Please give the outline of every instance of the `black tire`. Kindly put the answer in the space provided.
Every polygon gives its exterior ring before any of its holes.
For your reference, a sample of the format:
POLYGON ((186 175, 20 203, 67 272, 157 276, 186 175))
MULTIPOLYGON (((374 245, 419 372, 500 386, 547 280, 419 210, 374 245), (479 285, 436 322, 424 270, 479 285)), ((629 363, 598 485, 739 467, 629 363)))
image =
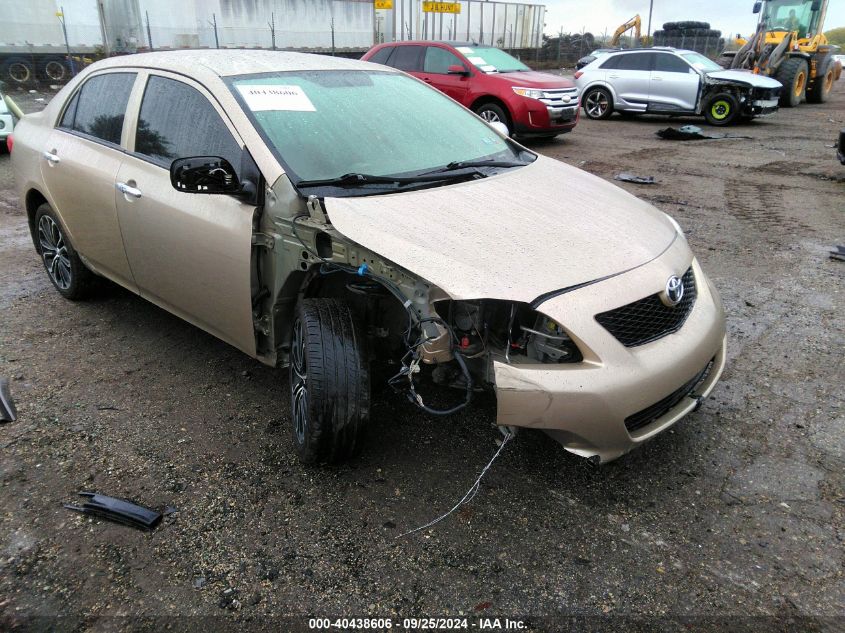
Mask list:
POLYGON ((777 71, 775 77, 783 86, 780 97, 780 103, 781 107, 795 107, 801 104, 805 100, 808 75, 808 64, 804 59, 796 57, 791 57, 783 61, 777 71))
POLYGON ((710 23, 706 22, 696 21, 680 21, 676 23, 676 27, 683 30, 700 29, 710 29, 710 23))
POLYGON ((806 95, 807 101, 813 103, 824 103, 828 101, 836 78, 835 65, 832 57, 828 56, 818 65, 822 69, 818 74, 812 85, 808 87, 806 95))
POLYGON ((293 440, 299 457, 305 463, 333 463, 348 459, 359 449, 369 419, 370 399, 370 377, 365 337, 348 304, 338 299, 303 299, 298 306, 292 333, 290 378, 293 440))
POLYGON ((509 134, 513 134, 513 128, 508 114, 504 108, 496 103, 492 102, 479 104, 475 109, 475 113, 486 121, 491 122, 497 121, 501 122, 507 126, 509 134))
POLYGON ((40 66, 40 70, 41 74, 47 81, 55 83, 61 83, 67 81, 70 77, 70 71, 64 59, 60 57, 49 58, 43 61, 40 66))
POLYGON ((35 79, 35 70, 31 62, 23 58, 15 57, 6 60, 3 64, 0 73, 1 78, 7 81, 13 85, 26 85, 35 79))
POLYGON ((740 115, 740 105, 736 98, 731 94, 726 92, 717 94, 708 100, 704 108, 704 116, 709 124, 715 126, 724 126, 729 125, 736 121, 740 115))
POLYGON ((65 231, 49 204, 45 203, 38 208, 35 215, 34 236, 36 250, 41 257, 49 278, 58 292, 67 299, 76 301, 88 297, 96 286, 97 278, 82 262, 70 241, 65 235, 65 231))
POLYGON ((582 103, 585 114, 588 118, 596 120, 604 120, 609 118, 614 111, 612 95, 606 89, 598 87, 588 88, 582 97, 582 103))
POLYGON ((677 29, 678 27, 678 23, 676 22, 668 22, 663 24, 663 30, 668 31, 672 31, 677 29))

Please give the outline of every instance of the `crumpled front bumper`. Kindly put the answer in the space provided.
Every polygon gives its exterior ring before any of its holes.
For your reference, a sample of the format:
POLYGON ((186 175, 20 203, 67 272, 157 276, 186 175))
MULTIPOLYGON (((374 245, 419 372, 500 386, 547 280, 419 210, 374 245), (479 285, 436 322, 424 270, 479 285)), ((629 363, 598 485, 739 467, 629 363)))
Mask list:
POLYGON ((554 319, 565 327, 584 355, 584 362, 571 364, 494 363, 498 408, 498 425, 535 428, 545 430, 573 453, 605 462, 615 459, 668 428, 699 405, 701 399, 709 395, 725 366, 726 342, 724 313, 719 297, 682 239, 680 243, 656 260, 627 273, 550 299, 538 307, 539 311, 554 319), (696 302, 683 326, 675 333, 637 347, 625 347, 595 320, 594 315, 613 307, 622 306, 662 290, 671 275, 681 276, 691 265, 695 274, 697 290, 696 302), (708 373, 694 387, 689 395, 673 399, 670 407, 645 426, 629 432, 625 419, 662 401, 685 386, 712 362, 708 373), (608 306, 608 297, 613 297, 612 305, 608 306))

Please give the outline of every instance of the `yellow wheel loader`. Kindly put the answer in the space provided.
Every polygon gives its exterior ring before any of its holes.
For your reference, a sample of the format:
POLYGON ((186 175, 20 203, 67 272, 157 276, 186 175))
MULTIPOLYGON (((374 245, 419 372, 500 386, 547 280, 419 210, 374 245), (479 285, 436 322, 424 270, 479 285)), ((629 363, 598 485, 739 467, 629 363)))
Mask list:
POLYGON ((829 45, 823 31, 825 16, 829 0, 763 0, 755 2, 753 12, 760 15, 757 31, 747 40, 737 39, 741 48, 735 52, 725 52, 722 59, 724 66, 734 69, 745 69, 777 79, 783 86, 780 98, 780 106, 793 107, 804 101, 819 103, 827 101, 834 82, 841 76, 842 64, 833 58, 838 47, 829 45))

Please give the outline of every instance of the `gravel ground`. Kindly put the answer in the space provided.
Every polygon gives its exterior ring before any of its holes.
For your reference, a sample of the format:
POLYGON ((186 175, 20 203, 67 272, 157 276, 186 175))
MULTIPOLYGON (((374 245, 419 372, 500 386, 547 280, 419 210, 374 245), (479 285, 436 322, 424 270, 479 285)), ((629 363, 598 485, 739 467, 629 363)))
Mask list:
MULTIPOLYGON (((676 217, 725 301, 730 339, 729 361, 722 381, 702 409, 631 455, 594 469, 540 433, 524 432, 506 447, 472 504, 433 529, 397 541, 396 536, 452 507, 496 449, 495 404, 491 397, 454 419, 427 419, 387 392, 375 401, 372 438, 360 459, 337 468, 305 468, 297 462, 289 435, 287 371, 266 368, 194 327, 117 287, 88 303, 67 303, 52 289, 34 251, 12 185, 8 155, 0 158, 0 376, 10 377, 21 418, 0 428, 0 629, 110 630, 143 628, 141 620, 113 616, 157 617, 177 628, 305 627, 306 619, 280 620, 283 616, 467 616, 476 628, 482 617, 519 617, 532 630, 686 629, 690 623, 753 630, 841 630, 845 629, 843 368, 842 263, 827 259, 830 246, 845 242, 845 173, 830 145, 845 122, 845 80, 827 105, 809 105, 729 130, 753 138, 685 143, 658 140, 657 128, 691 122, 653 118, 582 122, 570 135, 534 148, 611 180, 620 170, 657 177, 656 186, 621 185, 676 217), (176 507, 157 530, 148 534, 74 514, 62 508, 84 489, 125 497, 155 508, 176 507)), ((38 109, 47 95, 21 95, 24 109, 38 109)))

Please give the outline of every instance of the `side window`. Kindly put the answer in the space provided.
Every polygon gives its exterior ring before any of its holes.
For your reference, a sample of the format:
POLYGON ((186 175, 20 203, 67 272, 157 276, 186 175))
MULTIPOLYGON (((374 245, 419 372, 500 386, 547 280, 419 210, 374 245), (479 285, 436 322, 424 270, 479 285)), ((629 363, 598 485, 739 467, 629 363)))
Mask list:
POLYGON ((426 48, 424 64, 424 71, 428 73, 443 74, 448 74, 448 68, 455 65, 464 66, 463 62, 459 58, 449 51, 442 48, 430 46, 426 48))
POLYGON ((387 65, 387 61, 393 51, 395 47, 388 46, 383 48, 378 51, 367 61, 378 64, 387 65))
POLYGON ((605 60, 599 67, 604 70, 608 70, 617 69, 620 61, 623 55, 614 55, 605 60))
POLYGON ((66 108, 59 126, 61 128, 72 129, 76 113, 80 92, 77 91, 66 108))
POLYGON ((110 73, 93 77, 85 82, 80 90, 69 105, 61 122, 60 127, 79 132, 119 146, 127 103, 136 77, 136 73, 110 73))
POLYGON ((390 59, 390 65, 397 69, 409 72, 419 72, 421 69, 421 54, 424 47, 413 45, 395 46, 395 50, 390 59))
POLYGON ((673 55, 664 53, 656 54, 654 70, 664 72, 670 72, 687 74, 691 67, 681 59, 673 55))
POLYGON ((151 75, 146 86, 141 106, 135 140, 135 152, 168 169, 174 159, 195 156, 219 156, 227 159, 239 173, 242 150, 217 112, 207 98, 193 87, 177 80, 151 75))
POLYGON ((632 53, 620 56, 620 60, 616 69, 623 70, 650 71, 652 66, 651 60, 655 56, 650 53, 632 53))

